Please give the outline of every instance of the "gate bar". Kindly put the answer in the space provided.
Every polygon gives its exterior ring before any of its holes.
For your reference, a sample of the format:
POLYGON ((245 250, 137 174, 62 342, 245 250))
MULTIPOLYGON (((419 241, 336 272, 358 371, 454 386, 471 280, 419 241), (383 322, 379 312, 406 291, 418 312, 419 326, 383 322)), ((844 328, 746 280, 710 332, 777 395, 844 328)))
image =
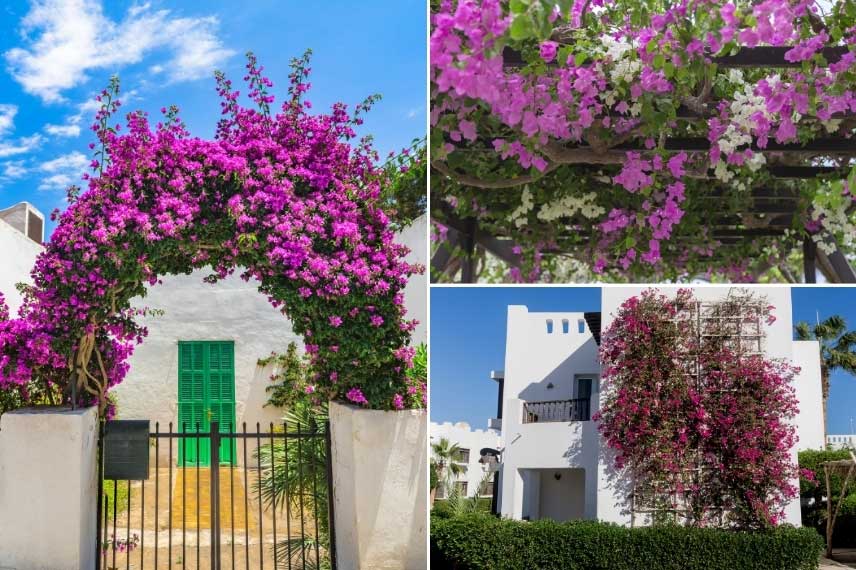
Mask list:
POLYGON ((210 492, 211 526, 211 560, 212 570, 220 570, 221 563, 220 558, 220 550, 219 546, 221 529, 220 524, 219 497, 219 465, 220 461, 219 454, 220 439, 219 426, 219 422, 213 420, 210 424, 210 463, 211 467, 210 482, 211 487, 210 492))

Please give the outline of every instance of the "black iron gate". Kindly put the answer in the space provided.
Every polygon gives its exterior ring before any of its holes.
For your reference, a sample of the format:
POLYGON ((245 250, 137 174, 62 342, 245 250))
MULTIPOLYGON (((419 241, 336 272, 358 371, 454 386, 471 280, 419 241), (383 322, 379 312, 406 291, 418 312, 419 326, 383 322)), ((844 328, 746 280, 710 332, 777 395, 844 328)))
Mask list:
MULTIPOLYGON (((174 570, 270 569, 307 570, 336 569, 335 541, 329 422, 308 425, 286 422, 263 432, 259 424, 249 433, 244 422, 241 431, 212 422, 208 430, 183 425, 180 432, 174 432, 172 422, 163 433, 158 423, 149 435, 149 478, 137 481, 99 479, 98 528, 97 550, 100 570, 174 570)), ((99 474, 105 474, 104 431, 111 426, 102 426, 99 474)))

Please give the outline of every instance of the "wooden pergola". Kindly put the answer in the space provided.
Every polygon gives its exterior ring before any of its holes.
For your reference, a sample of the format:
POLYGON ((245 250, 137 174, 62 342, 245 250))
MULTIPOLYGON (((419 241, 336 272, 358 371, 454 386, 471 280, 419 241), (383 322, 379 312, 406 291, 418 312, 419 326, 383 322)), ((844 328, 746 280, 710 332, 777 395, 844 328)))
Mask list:
MULTIPOLYGON (((711 191, 700 198, 711 202, 710 236, 726 248, 763 237, 783 236, 799 216, 799 191, 785 183, 818 177, 844 179, 849 174, 851 159, 856 157, 856 137, 831 136, 813 140, 803 144, 784 144, 771 141, 762 149, 754 141, 749 148, 768 157, 766 171, 771 180, 763 186, 750 189, 751 206, 739 215, 716 215, 716 203, 730 191, 714 179, 712 171, 695 177, 711 180, 711 191)), ((474 218, 461 219, 444 202, 434 210, 435 221, 448 227, 447 240, 432 257, 432 271, 455 274, 460 268, 460 282, 471 283, 476 279, 474 264, 476 248, 487 252, 515 268, 521 263, 512 231, 488 231, 474 218), (452 252, 458 249, 462 255, 455 260, 452 252)), ((829 283, 856 283, 856 273, 832 235, 824 235, 823 239, 832 249, 827 256, 806 233, 803 245, 803 281, 814 284, 818 270, 829 283)), ((618 144, 607 149, 594 149, 583 144, 553 145, 549 153, 562 164, 584 169, 601 169, 605 166, 622 164, 627 151, 647 151, 637 140, 618 144)), ((721 68, 797 68, 802 64, 789 62, 783 57, 790 47, 743 48, 734 55, 711 58, 721 68)), ((661 148, 668 152, 700 153, 710 150, 710 141, 704 137, 676 137, 664 139, 661 148)), ((693 106, 681 105, 677 114, 678 120, 695 121, 707 119, 716 102, 698 102, 693 106)), ((438 175, 452 177, 464 185, 476 185, 477 181, 463 172, 456 172, 443 163, 434 163, 438 175)), ((511 69, 526 65, 520 53, 506 47, 503 53, 504 67, 511 69)), ((827 47, 820 52, 830 64, 838 61, 848 47, 827 47)), ((836 114, 835 118, 844 120, 840 129, 846 133, 856 127, 856 114, 836 114)), ((485 152, 492 148, 489 141, 479 140, 472 145, 485 152)), ((547 255, 569 252, 547 251, 547 255)), ((798 281, 798 276, 788 275, 791 280, 798 281)), ((522 177, 519 186, 529 177, 522 177)), ((504 187, 514 188, 513 182, 504 187)))
POLYGON ((846 495, 847 488, 851 483, 856 472, 856 456, 852 450, 850 453, 851 459, 838 460, 826 462, 822 464, 824 471, 827 502, 826 541, 826 556, 831 558, 832 552, 832 539, 835 521, 839 513, 841 505, 846 495), (845 476, 840 490, 838 499, 833 510, 832 494, 830 480, 831 473, 834 473, 845 476))

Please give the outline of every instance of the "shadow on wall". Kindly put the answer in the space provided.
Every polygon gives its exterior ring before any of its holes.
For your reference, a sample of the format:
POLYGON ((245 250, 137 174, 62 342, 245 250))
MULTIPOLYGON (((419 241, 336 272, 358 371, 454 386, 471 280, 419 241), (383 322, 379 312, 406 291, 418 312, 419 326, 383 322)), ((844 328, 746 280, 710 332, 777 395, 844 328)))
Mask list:
POLYGON ((243 409, 238 411, 236 415, 239 430, 242 429, 242 422, 247 422, 247 431, 255 431, 257 421, 263 430, 270 429, 270 423, 281 426, 286 409, 267 405, 269 395, 265 388, 272 385, 270 377, 274 372, 274 365, 261 366, 256 364, 247 395, 243 402, 243 409))
MULTIPOLYGON (((597 347, 594 338, 589 338, 584 344, 579 347, 541 380, 531 382, 520 393, 519 398, 524 401, 532 402, 543 401, 569 400, 574 398, 574 377, 586 374, 598 375, 599 371, 592 368, 592 362, 596 362, 597 347)), ((591 410, 595 410, 594 403, 595 399, 593 393, 591 410)))

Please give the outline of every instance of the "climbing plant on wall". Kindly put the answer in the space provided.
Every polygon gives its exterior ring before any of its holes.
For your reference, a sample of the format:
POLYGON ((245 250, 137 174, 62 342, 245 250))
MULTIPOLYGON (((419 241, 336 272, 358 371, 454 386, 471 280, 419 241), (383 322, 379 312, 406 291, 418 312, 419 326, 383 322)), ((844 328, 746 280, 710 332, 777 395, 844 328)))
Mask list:
POLYGON ((600 352, 602 363, 602 387, 601 410, 593 417, 613 454, 613 466, 628 489, 630 514, 700 526, 760 528, 781 523, 785 504, 797 495, 796 466, 791 463, 790 451, 797 438, 792 421, 798 410, 792 381, 797 371, 790 363, 766 358, 758 334, 775 319, 765 299, 741 293, 720 302, 700 303, 689 290, 681 290, 671 299, 651 289, 624 301, 604 335, 600 352))
POLYGON ((304 338, 314 376, 312 386, 318 396, 386 410, 402 400, 409 407, 423 407, 424 385, 411 386, 406 373, 414 353, 408 342, 416 322, 405 319, 403 289, 410 275, 422 269, 403 261, 408 249, 394 242, 394 232, 379 200, 387 177, 368 139, 357 139, 356 131, 375 96, 351 110, 337 102, 328 113, 313 114, 308 96, 310 52, 293 61, 286 99, 277 111, 272 85, 250 53, 245 78, 251 106, 244 106, 230 79, 216 74, 222 112, 213 141, 191 136, 174 107, 162 109, 163 118, 153 126, 144 112, 128 113, 123 127, 112 122, 120 106, 117 80, 97 98, 102 106, 96 117, 93 170, 83 191, 70 190, 68 210, 55 214, 59 224, 36 263, 19 318, 0 318, 0 390, 34 381, 59 389, 67 400, 105 405, 108 389, 124 380, 131 353, 147 334, 130 302, 163 276, 211 267, 207 281, 215 282, 236 271, 260 290, 304 338))
POLYGON ((848 144, 854 127, 856 72, 856 4, 848 1, 821 3, 810 0, 725 1, 721 0, 433 0, 431 40, 432 206, 444 232, 454 219, 477 219, 481 233, 502 236, 514 244, 515 266, 492 278, 522 281, 602 278, 620 281, 687 278, 696 275, 728 280, 793 280, 795 257, 806 237, 828 255, 838 246, 847 254, 854 254, 853 146, 848 144), (775 168, 793 166, 819 167, 820 175, 793 181, 795 171, 779 176, 775 168), (738 228, 745 239, 732 243, 714 227, 738 228))

